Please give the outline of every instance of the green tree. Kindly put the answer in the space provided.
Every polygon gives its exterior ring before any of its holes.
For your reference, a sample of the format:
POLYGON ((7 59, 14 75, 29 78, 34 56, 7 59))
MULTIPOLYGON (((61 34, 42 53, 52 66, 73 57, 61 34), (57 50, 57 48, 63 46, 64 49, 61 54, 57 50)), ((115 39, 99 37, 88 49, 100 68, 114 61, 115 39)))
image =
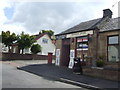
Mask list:
POLYGON ((50 39, 51 37, 52 36, 54 35, 54 31, 50 30, 42 30, 41 33, 45 33, 49 35, 50 39))
POLYGON ((0 43, 2 43, 2 35, 0 35, 0 43))
POLYGON ((42 47, 38 44, 34 44, 33 46, 32 44, 31 51, 33 54, 37 54, 37 53, 41 52, 42 47))
POLYGON ((14 42, 15 41, 17 40, 17 37, 15 33, 12 33, 11 35, 10 31, 5 31, 7 32, 2 31, 2 36, 1 34, 2 38, 2 44, 3 42, 6 46, 7 48, 8 46, 9 52, 11 52, 10 47, 14 42))
POLYGON ((19 50, 22 50, 22 54, 23 54, 23 50, 26 48, 30 48, 33 43, 36 42, 35 37, 36 36, 31 36, 28 34, 24 34, 24 32, 22 32, 18 37, 17 43, 18 43, 19 50))

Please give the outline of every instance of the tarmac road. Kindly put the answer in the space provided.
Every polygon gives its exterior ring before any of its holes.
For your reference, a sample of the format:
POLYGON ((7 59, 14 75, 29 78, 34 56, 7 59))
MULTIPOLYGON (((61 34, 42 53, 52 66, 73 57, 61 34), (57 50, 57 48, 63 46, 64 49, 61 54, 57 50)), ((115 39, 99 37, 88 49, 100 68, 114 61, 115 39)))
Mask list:
POLYGON ((50 80, 36 75, 23 71, 16 69, 16 65, 15 67, 14 64, 3 63, 2 66, 2 88, 78 88, 82 90, 86 90, 86 89, 76 86, 64 83, 57 81, 50 80))

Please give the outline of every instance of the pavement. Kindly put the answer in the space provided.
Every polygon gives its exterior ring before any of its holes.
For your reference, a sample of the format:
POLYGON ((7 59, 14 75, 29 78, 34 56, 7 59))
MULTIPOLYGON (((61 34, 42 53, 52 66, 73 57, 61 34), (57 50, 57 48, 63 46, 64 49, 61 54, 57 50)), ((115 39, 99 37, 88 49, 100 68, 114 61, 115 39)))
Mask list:
POLYGON ((50 79, 62 82, 68 83, 74 85, 80 86, 81 87, 93 90, 108 90, 112 88, 114 90, 120 90, 120 82, 110 81, 112 80, 106 80, 99 78, 92 77, 84 75, 78 74, 80 75, 73 73, 73 70, 66 67, 62 67, 56 66, 53 64, 49 65, 51 64, 32 64, 34 65, 29 65, 20 67, 16 67, 20 70, 23 70, 37 75, 45 78, 50 78, 50 79))
MULTIPOLYGON (((47 60, 7 60, 5 61, 1 61, 1 63, 4 63, 9 64, 16 67, 19 66, 21 67, 34 64, 47 64, 47 60)), ((52 63, 56 62, 54 61, 53 59, 52 63)))

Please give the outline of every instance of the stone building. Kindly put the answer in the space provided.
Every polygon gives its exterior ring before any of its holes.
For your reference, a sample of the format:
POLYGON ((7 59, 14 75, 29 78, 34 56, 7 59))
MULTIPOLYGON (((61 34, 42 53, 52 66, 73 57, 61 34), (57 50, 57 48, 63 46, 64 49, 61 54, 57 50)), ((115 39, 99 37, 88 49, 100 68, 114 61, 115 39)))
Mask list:
POLYGON ((90 65, 95 66, 96 59, 97 60, 98 60, 102 58, 104 61, 106 66, 116 68, 118 68, 120 60, 120 27, 118 24, 120 23, 120 19, 119 17, 115 18, 112 18, 112 12, 110 9, 107 9, 103 10, 103 17, 98 19, 91 20, 89 21, 83 22, 71 28, 56 35, 56 65, 67 66, 69 66, 71 61, 71 63, 75 62, 72 60, 76 57, 79 57, 81 60, 86 62, 86 65, 90 65))

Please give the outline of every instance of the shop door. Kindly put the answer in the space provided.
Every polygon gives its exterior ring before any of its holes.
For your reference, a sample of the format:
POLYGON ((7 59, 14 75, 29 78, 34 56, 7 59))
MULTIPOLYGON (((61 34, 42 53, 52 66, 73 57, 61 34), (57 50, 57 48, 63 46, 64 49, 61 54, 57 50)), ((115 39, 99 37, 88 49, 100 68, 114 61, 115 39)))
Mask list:
POLYGON ((62 54, 61 59, 61 65, 64 66, 68 66, 69 64, 70 56, 69 58, 70 54, 70 39, 64 39, 62 42, 62 51, 61 56, 62 54))

